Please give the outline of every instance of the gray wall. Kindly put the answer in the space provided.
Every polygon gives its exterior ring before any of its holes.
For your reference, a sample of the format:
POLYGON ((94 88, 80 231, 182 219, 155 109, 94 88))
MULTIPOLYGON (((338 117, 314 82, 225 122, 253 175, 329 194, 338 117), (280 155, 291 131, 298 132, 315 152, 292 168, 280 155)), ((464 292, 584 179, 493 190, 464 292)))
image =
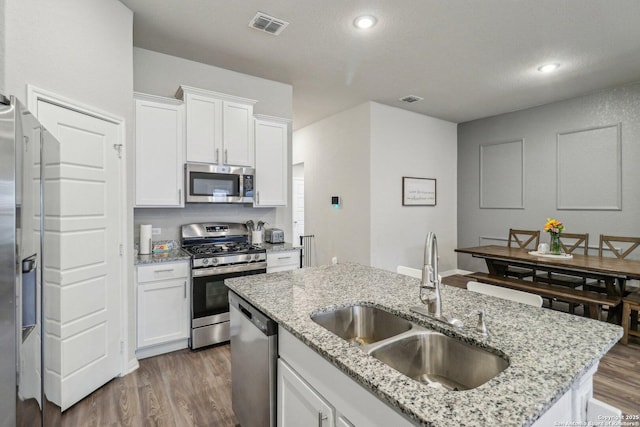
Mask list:
MULTIPOLYGON (((133 48, 134 89, 139 92, 174 98, 175 93, 180 85, 186 85, 242 97, 258 100, 254 107, 254 113, 292 119, 292 86, 287 84, 264 79, 140 48, 133 48)), ((289 178, 289 193, 288 206, 280 208, 254 208, 241 205, 188 205, 181 209, 166 209, 136 208, 134 216, 134 240, 138 242, 140 224, 152 224, 154 228, 162 228, 161 234, 152 236, 154 240, 180 239, 180 225, 193 222, 219 221, 242 222, 250 219, 267 221, 270 227, 284 228, 286 241, 292 241, 291 181, 289 178)), ((291 167, 291 145, 289 146, 289 157, 287 164, 291 167)), ((291 124, 289 130, 289 144, 291 143, 291 124)), ((291 168, 287 176, 291 178, 291 168)))
MULTIPOLYGON (((590 247, 597 248, 599 234, 640 236, 640 201, 638 185, 640 178, 640 170, 637 166, 640 159, 640 83, 635 83, 552 104, 460 124, 458 128, 458 246, 465 247, 486 244, 504 244, 510 227, 542 230, 547 217, 553 217, 565 222, 565 232, 590 233, 590 247), (486 206, 506 206, 518 202, 514 195, 521 194, 523 208, 480 208, 480 145, 490 155, 483 160, 485 183, 491 183, 491 187, 485 186, 482 191, 486 206), (522 161, 518 165, 518 144, 505 144, 506 150, 495 150, 494 143, 506 143, 523 140, 522 161), (621 209, 614 209, 616 191, 621 195, 621 209), (620 159, 615 156, 617 135, 620 139, 620 159), (577 199, 576 194, 583 194, 584 203, 577 199), (618 172, 621 179, 621 185, 618 189, 618 172), (605 129, 593 130, 604 126, 612 126, 605 129), (558 175, 561 181, 558 195, 558 175), (559 152, 560 156, 559 169, 557 162, 559 152)), ((466 255, 459 255, 459 268, 477 271, 485 269, 484 264, 466 255)), ((548 236, 543 234, 540 241, 548 241, 548 236)))

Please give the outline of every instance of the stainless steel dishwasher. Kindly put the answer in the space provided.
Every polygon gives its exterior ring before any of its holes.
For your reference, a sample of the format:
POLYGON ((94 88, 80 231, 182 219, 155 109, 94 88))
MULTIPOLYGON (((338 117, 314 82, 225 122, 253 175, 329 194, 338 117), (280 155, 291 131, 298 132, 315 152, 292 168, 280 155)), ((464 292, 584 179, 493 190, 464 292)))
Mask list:
POLYGON ((277 323, 266 316, 236 294, 229 291, 232 392, 232 406, 237 419, 242 427, 252 427, 265 426, 276 427, 276 394, 277 384, 276 380, 277 358, 277 323))

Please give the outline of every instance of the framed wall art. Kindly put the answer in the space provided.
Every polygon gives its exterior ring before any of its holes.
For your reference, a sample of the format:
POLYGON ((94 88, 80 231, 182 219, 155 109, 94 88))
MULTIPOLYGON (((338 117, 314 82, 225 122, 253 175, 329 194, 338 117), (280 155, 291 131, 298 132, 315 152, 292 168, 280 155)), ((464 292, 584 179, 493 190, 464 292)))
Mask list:
POLYGON ((436 206, 436 179, 428 178, 402 177, 402 206, 436 206))

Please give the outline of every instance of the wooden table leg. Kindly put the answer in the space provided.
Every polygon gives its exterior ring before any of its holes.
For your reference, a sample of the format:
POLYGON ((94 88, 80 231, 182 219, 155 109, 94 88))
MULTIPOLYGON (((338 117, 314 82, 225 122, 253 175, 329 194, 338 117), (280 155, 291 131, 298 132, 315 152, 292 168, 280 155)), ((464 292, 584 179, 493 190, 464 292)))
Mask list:
POLYGON ((507 265, 496 262, 493 259, 485 258, 485 261, 490 275, 498 276, 503 277, 506 275, 507 265))
POLYGON ((622 316, 622 326, 624 331, 621 340, 622 344, 627 345, 628 343, 629 319, 630 321, 630 306, 627 304, 623 303, 622 316))

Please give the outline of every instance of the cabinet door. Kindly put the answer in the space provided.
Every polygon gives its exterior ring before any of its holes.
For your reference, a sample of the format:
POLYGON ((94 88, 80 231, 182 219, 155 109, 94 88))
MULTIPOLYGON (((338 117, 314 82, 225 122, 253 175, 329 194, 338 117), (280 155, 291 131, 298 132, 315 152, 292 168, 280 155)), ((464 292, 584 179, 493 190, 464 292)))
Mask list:
POLYGON ((182 207, 184 203, 182 195, 183 187, 183 107, 175 102, 145 99, 135 99, 135 105, 136 181, 135 206, 182 207))
POLYGON ((327 427, 335 427, 335 412, 333 407, 324 399, 300 377, 295 372, 292 368, 281 359, 278 360, 278 406, 277 411, 278 423, 278 427, 310 426, 327 427))
POLYGON ((188 299, 188 278, 183 278, 138 285, 137 318, 137 348, 166 343, 172 341, 189 337, 189 325, 190 317, 188 299))
POLYGON ((254 167, 254 146, 253 121, 253 106, 236 102, 228 101, 223 101, 223 140, 222 163, 229 165, 254 167))
POLYGON ((255 119, 255 126, 256 163, 255 172, 255 193, 254 206, 264 207, 281 206, 286 206, 288 197, 287 148, 288 137, 287 124, 260 119, 255 119))
POLYGON ((215 164, 222 163, 222 155, 221 151, 222 145, 222 101, 218 99, 197 94, 189 93, 185 94, 186 116, 186 158, 187 162, 195 162, 215 164))

